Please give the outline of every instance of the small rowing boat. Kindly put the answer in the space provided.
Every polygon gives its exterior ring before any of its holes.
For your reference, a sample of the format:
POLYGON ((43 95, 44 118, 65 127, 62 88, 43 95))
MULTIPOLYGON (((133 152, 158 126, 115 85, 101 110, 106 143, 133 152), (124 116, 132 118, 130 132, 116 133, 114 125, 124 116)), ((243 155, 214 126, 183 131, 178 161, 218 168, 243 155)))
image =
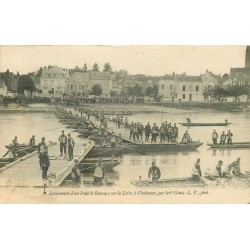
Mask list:
POLYGON ((232 144, 217 144, 207 143, 208 146, 213 149, 235 149, 250 148, 250 142, 236 142, 232 144))
POLYGON ((18 156, 24 156, 24 155, 35 151, 36 149, 37 151, 37 145, 29 146, 31 145, 20 144, 17 146, 9 144, 10 145, 5 145, 6 148, 14 152, 18 156))
POLYGON ((156 181, 148 180, 141 180, 141 178, 138 180, 131 181, 131 184, 137 187, 147 186, 154 187, 202 187, 206 186, 206 184, 203 180, 199 179, 198 180, 193 178, 194 177, 184 177, 182 178, 172 178, 160 179, 156 181))
POLYGON ((191 123, 185 122, 187 123, 178 123, 184 126, 189 126, 187 127, 196 126, 227 126, 231 124, 231 123, 226 122, 220 123, 193 123, 189 122, 191 123))

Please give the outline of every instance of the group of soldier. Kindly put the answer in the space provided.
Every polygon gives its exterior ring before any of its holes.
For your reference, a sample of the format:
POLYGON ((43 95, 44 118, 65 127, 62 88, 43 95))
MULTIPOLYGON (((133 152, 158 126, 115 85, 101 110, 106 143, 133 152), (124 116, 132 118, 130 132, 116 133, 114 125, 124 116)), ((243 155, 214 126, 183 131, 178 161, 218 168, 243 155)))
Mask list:
POLYGON ((174 126, 169 123, 166 121, 162 123, 160 127, 155 124, 157 123, 153 123, 152 127, 149 121, 145 127, 144 127, 142 123, 136 122, 131 122, 129 125, 130 136, 130 140, 141 140, 142 142, 143 135, 145 132, 145 142, 149 142, 150 139, 151 143, 156 143, 158 135, 160 139, 160 142, 176 142, 178 139, 178 128, 175 122, 174 126), (151 136, 151 141, 150 138, 150 134, 151 136))
MULTIPOLYGON (((225 133, 224 130, 220 136, 220 141, 219 143, 223 145, 225 145, 226 141, 228 145, 229 144, 232 144, 232 139, 233 135, 231 131, 229 129, 226 135, 225 133)), ((218 142, 219 135, 218 134, 214 128, 213 134, 212 132, 212 136, 213 144, 217 144, 218 142)))

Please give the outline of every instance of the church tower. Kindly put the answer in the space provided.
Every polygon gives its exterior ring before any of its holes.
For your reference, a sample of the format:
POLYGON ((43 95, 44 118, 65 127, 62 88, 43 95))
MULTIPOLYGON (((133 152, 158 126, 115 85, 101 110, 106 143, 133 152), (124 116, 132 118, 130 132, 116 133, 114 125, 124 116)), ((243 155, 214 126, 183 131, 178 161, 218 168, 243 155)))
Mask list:
POLYGON ((250 46, 248 46, 246 47, 245 62, 245 68, 246 68, 250 69, 250 46))

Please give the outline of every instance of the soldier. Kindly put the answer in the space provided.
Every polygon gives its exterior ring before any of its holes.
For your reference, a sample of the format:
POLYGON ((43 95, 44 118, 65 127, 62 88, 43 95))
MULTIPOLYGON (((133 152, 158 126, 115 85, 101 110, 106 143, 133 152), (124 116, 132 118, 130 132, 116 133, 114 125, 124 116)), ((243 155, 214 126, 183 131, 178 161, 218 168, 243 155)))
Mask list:
POLYGON ((94 183, 96 186, 100 186, 104 177, 104 172, 101 160, 99 160, 99 161, 96 165, 96 167, 94 171, 94 183))
POLYGON ((148 142, 149 141, 149 137, 151 132, 151 128, 150 123, 149 121, 148 123, 145 127, 145 141, 148 142))
POLYGON ((194 165, 193 170, 192 168, 192 172, 193 178, 198 179, 202 176, 200 165, 200 160, 199 157, 194 165))
POLYGON ((223 144, 224 146, 226 139, 226 135, 224 131, 223 132, 220 137, 220 144, 223 144))
POLYGON ((192 142, 192 140, 187 130, 186 131, 183 136, 182 141, 182 143, 187 143, 185 144, 192 142))
POLYGON ((116 137, 114 133, 115 132, 112 132, 110 141, 111 143, 111 147, 114 148, 116 147, 116 137))
POLYGON ((212 136, 213 144, 217 144, 218 134, 214 128, 214 132, 213 130, 212 136))
POLYGON ((69 160, 72 160, 73 158, 73 154, 75 143, 74 139, 72 138, 70 133, 68 133, 68 141, 67 139, 68 143, 68 156, 69 160))
POLYGON ((78 159, 75 159, 74 162, 74 166, 71 171, 71 177, 73 185, 73 187, 79 187, 80 185, 80 179, 81 175, 80 171, 79 166, 80 163, 78 159))
POLYGON ((32 146, 36 145, 35 144, 35 135, 33 135, 30 140, 30 141, 29 145, 32 146))
POLYGON ((67 141, 67 137, 64 133, 64 130, 62 130, 62 134, 60 135, 58 141, 59 139, 60 145, 60 154, 62 157, 63 153, 64 152, 66 158, 66 153, 67 141))
POLYGON ((45 142, 45 137, 42 137, 41 141, 38 145, 38 149, 39 161, 40 168, 42 171, 42 176, 43 180, 46 180, 47 178, 47 172, 50 165, 50 163, 48 153, 48 148, 45 142))
POLYGON ((227 138, 227 142, 228 144, 232 144, 232 139, 233 135, 231 131, 229 130, 228 129, 227 138))
POLYGON ((159 167, 156 166, 155 161, 152 161, 152 164, 150 168, 149 169, 148 174, 148 178, 152 178, 152 181, 156 181, 160 178, 161 174, 161 172, 159 168, 159 167))
POLYGON ((175 122, 173 129, 173 138, 176 142, 178 139, 178 127, 177 127, 175 122))

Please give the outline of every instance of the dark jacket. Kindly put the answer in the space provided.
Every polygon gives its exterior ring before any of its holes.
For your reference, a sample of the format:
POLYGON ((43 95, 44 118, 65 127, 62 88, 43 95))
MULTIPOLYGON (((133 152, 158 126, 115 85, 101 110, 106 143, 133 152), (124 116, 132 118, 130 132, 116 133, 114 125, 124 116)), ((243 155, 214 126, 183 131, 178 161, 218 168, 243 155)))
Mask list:
POLYGON ((156 167, 151 166, 148 173, 148 179, 149 177, 150 179, 151 175, 153 180, 158 179, 159 179, 161 175, 161 171, 160 171, 159 167, 155 166, 156 167))

